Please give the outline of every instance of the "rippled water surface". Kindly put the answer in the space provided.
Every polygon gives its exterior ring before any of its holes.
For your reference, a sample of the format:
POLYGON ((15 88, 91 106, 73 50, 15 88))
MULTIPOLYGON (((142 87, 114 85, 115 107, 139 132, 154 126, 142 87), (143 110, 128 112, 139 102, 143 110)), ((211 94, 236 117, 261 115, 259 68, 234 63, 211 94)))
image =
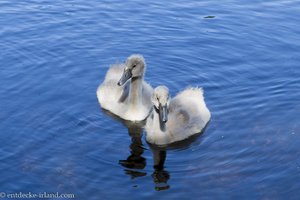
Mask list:
POLYGON ((151 1, 96 1, 30 0, 26 1, 12 0, 0 0, 0 137, 0 192, 10 193, 21 192, 54 192, 75 194, 76 199, 265 199, 299 199, 300 193, 300 104, 300 2, 284 0, 262 1, 229 0, 219 1, 151 1), (212 118, 205 132, 179 146, 161 150, 146 143, 143 130, 137 125, 125 123, 108 115, 99 107, 96 96, 96 90, 110 64, 123 61, 132 53, 143 54, 148 65, 145 79, 154 87, 163 84, 169 86, 172 96, 187 86, 200 86, 204 88, 207 106, 211 110, 212 118))

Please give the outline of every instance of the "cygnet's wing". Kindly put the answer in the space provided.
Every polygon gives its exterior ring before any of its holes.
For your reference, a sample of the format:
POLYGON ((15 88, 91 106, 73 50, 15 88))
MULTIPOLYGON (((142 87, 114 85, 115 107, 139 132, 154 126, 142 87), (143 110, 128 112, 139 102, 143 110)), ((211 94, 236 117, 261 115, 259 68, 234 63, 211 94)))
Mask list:
POLYGON ((123 73, 124 69, 124 65, 122 64, 114 64, 112 65, 111 65, 106 74, 104 82, 112 81, 116 83, 117 85, 117 83, 120 79, 123 73))
POLYGON ((171 100, 169 106, 169 115, 168 113, 170 123, 172 123, 171 126, 174 127, 183 127, 187 125, 189 121, 190 117, 188 112, 182 108, 182 104, 180 99, 175 98, 171 100))
POLYGON ((120 64, 114 64, 109 68, 106 74, 104 82, 100 85, 97 91, 97 93, 98 99, 102 107, 108 110, 112 111, 119 108, 115 107, 119 104, 115 104, 118 102, 123 102, 127 99, 129 92, 129 84, 128 82, 122 86, 118 86, 118 84, 117 84, 121 77, 123 72, 124 65, 120 64))
POLYGON ((187 88, 178 94, 174 99, 179 102, 180 106, 184 110, 189 113, 189 114, 192 118, 200 114, 201 112, 203 107, 207 108, 206 107, 204 100, 203 93, 203 89, 201 88, 187 88))
POLYGON ((173 100, 174 102, 172 106, 174 106, 177 114, 176 115, 179 120, 187 131, 192 132, 189 134, 195 133, 201 130, 206 124, 209 121, 210 117, 210 113, 206 106, 205 102, 204 101, 203 92, 202 88, 189 88, 185 90, 184 90, 177 95, 175 97, 173 100))

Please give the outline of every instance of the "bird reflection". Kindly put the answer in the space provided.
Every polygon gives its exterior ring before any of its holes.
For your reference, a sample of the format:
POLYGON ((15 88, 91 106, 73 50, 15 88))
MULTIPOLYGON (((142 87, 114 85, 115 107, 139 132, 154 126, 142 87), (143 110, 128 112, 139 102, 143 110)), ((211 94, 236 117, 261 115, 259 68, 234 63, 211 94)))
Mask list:
POLYGON ((142 138, 143 126, 145 125, 145 121, 139 122, 140 123, 135 123, 128 121, 122 119, 117 116, 106 110, 103 110, 104 114, 105 113, 114 119, 121 122, 123 125, 127 127, 129 136, 131 137, 131 143, 129 147, 130 149, 130 155, 124 160, 119 160, 119 164, 123 166, 125 169, 125 173, 131 177, 133 179, 138 177, 142 177, 147 175, 147 173, 143 171, 142 171, 146 166, 146 159, 142 156, 144 152, 144 146, 143 148, 142 138))
POLYGON ((153 181, 155 184, 155 189, 159 191, 169 189, 170 187, 167 183, 170 178, 169 172, 164 169, 164 165, 166 158, 166 150, 158 149, 152 146, 151 149, 153 153, 153 157, 154 165, 153 164, 154 171, 152 175, 153 181))
POLYGON ((189 148, 197 139, 202 132, 200 133, 195 135, 185 140, 168 145, 164 145, 162 146, 150 144, 149 145, 152 151, 153 155, 153 159, 154 165, 153 164, 154 171, 152 175, 153 181, 155 184, 155 190, 159 191, 164 190, 166 190, 170 188, 170 184, 169 186, 168 181, 170 178, 170 173, 166 170, 165 169, 165 163, 167 155, 167 150, 184 149, 189 148))
POLYGON ((144 148, 142 142, 142 129, 141 124, 129 124, 127 123, 128 132, 130 137, 131 137, 131 143, 129 147, 130 149, 130 154, 127 158, 126 160, 121 160, 120 159, 119 164, 128 169, 125 169, 126 174, 130 175, 132 179, 133 178, 141 177, 146 175, 146 172, 137 171, 144 169, 146 165, 146 160, 142 155, 144 152, 144 148))
MULTIPOLYGON (((119 160, 119 164, 124 167, 125 174, 129 175, 133 179, 146 176, 148 174, 144 170, 147 164, 146 159, 143 155, 145 149, 142 140, 143 128, 145 124, 145 121, 139 123, 135 123, 128 121, 122 119, 106 110, 102 111, 114 119, 121 122, 125 126, 127 127, 129 136, 131 137, 131 143, 129 147, 130 149, 130 154, 127 158, 123 160, 119 160)), ((155 190, 159 191, 166 190, 170 188, 168 182, 170 178, 170 174, 165 168, 165 163, 167 155, 167 150, 178 149, 185 149, 192 145, 202 132, 183 141, 174 143, 170 145, 164 146, 160 146, 148 144, 153 155, 153 172, 151 176, 153 180, 155 186, 155 190)))

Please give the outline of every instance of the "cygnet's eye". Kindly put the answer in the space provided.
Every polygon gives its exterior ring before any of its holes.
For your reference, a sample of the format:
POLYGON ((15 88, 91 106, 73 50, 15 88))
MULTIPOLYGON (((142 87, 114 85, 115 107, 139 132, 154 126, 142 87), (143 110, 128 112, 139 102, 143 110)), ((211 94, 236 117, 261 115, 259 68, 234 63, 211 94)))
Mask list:
POLYGON ((134 64, 133 67, 134 69, 136 66, 136 64, 134 64))

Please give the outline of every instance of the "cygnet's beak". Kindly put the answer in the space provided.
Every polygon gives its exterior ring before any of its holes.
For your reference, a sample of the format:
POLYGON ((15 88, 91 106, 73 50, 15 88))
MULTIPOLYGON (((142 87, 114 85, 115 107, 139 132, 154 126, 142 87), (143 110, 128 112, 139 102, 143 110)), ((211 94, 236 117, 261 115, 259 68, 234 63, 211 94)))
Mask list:
POLYGON ((166 123, 168 120, 168 115, 167 104, 163 105, 159 104, 159 114, 161 122, 166 123))
POLYGON ((120 79, 117 84, 120 86, 121 86, 127 82, 127 80, 129 80, 132 76, 131 70, 129 69, 125 69, 123 73, 121 78, 120 79))

